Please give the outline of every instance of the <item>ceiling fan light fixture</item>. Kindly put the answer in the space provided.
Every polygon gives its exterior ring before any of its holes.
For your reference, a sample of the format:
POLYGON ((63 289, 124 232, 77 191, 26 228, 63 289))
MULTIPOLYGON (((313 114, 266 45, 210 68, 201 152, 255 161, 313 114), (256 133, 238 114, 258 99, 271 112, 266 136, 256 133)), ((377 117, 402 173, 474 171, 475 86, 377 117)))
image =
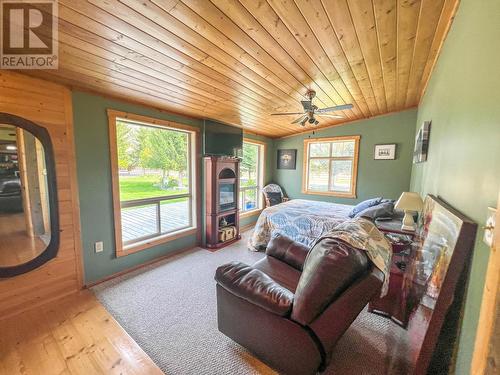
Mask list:
MULTIPOLYGON (((302 115, 290 123, 294 124, 298 123, 302 126, 305 126, 307 122, 312 125, 318 125, 319 121, 315 117, 315 115, 319 116, 323 116, 333 118, 344 118, 340 115, 333 115, 329 113, 332 112, 346 110, 353 108, 353 104, 345 104, 333 106, 332 107, 320 108, 313 104, 312 101, 316 94, 314 90, 308 89, 305 95, 309 100, 302 100, 301 102, 304 112, 302 115)), ((290 112, 286 113, 273 113, 270 115, 295 115, 302 114, 299 112, 290 112)))

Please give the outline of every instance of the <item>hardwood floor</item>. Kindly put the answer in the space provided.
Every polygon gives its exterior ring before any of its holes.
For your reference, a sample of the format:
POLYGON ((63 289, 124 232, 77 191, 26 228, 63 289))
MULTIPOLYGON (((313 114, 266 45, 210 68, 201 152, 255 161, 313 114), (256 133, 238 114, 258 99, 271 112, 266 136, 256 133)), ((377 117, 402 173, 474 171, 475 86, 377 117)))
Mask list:
POLYGON ((80 374, 84 375, 105 374, 162 374, 161 371, 104 308, 90 291, 83 291, 49 304, 0 321, 0 375, 29 374, 80 374))
POLYGON ((6 266, 22 264, 38 256, 46 247, 45 243, 41 239, 29 237, 26 232, 26 227, 24 215, 23 213, 16 213, 6 214, 0 214, 0 266, 6 266))

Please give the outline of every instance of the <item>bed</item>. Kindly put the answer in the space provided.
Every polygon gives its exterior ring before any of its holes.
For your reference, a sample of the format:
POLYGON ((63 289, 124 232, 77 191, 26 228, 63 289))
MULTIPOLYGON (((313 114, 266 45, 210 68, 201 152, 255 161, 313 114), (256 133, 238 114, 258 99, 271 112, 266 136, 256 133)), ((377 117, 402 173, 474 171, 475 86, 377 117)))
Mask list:
POLYGON ((277 205, 266 208, 263 210, 258 219, 253 233, 249 241, 249 248, 256 251, 265 250, 273 232, 277 231, 307 246, 311 247, 317 239, 340 223, 348 219, 353 206, 300 199, 295 199, 277 205))

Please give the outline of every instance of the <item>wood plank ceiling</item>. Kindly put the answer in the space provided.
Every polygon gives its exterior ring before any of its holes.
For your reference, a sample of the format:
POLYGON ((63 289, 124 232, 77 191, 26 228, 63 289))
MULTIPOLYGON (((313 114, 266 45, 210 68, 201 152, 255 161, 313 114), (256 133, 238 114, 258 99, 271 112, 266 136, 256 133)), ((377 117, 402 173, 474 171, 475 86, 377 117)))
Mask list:
POLYGON ((370 117, 416 106, 419 102, 456 9, 459 0, 139 0, 59 0, 59 41, 60 57, 58 70, 30 73, 81 88, 135 101, 166 110, 199 118, 210 118, 243 127, 249 131, 273 137, 278 137, 304 131, 300 125, 291 125, 294 116, 269 116, 274 112, 299 112, 307 88, 317 91, 315 103, 319 108, 352 102, 354 109, 341 112, 343 119, 323 119, 316 128, 370 117))

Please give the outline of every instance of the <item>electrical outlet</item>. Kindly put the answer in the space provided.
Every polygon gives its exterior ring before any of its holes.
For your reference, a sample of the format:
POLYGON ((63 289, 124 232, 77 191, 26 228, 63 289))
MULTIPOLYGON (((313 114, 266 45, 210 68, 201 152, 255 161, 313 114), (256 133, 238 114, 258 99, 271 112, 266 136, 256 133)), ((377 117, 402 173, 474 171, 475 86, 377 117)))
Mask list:
POLYGON ((101 241, 97 242, 95 242, 94 247, 95 248, 95 252, 98 253, 103 251, 103 242, 101 241))

